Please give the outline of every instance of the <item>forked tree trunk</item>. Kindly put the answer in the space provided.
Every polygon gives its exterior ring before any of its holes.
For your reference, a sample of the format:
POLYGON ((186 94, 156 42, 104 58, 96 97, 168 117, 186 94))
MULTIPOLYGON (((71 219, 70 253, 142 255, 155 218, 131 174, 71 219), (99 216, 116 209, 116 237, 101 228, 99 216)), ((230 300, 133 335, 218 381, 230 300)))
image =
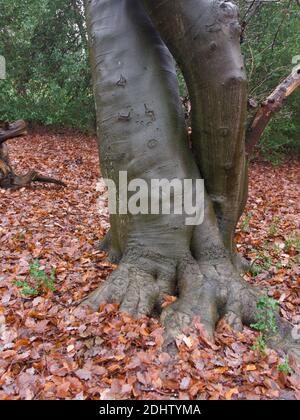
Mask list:
POLYGON ((33 182, 52 183, 57 185, 66 186, 63 182, 52 178, 46 177, 33 170, 24 175, 19 176, 14 172, 9 159, 8 149, 5 143, 8 140, 17 137, 22 136, 27 134, 27 126, 24 120, 20 120, 11 124, 7 123, 2 123, 0 130, 0 188, 7 189, 14 188, 12 189, 25 187, 29 185, 33 182))
MULTIPOLYGON (((149 186, 152 179, 199 179, 203 175, 208 193, 205 198, 204 222, 196 227, 185 225, 186 214, 116 214, 111 217, 111 231, 102 246, 121 264, 105 283, 82 302, 97 310, 100 304, 106 302, 118 302, 123 310, 137 317, 159 311, 166 330, 167 343, 172 342, 182 329, 192 325, 192 318, 199 316, 211 341, 216 324, 222 316, 235 328, 240 329, 243 323, 250 324, 255 321, 256 304, 261 293, 244 282, 234 264, 233 233, 245 203, 247 178, 244 139, 247 100, 246 81, 239 43, 239 29, 236 7, 227 2, 202 0, 144 0, 152 22, 148 16, 140 0, 86 0, 86 9, 95 99, 96 103, 101 167, 105 177, 115 181, 120 194, 124 192, 118 182, 120 172, 126 171, 130 181, 141 177, 149 186), (182 68, 192 100, 193 114, 193 153, 190 149, 181 106, 174 62, 167 45, 182 68), (165 294, 177 294, 177 301, 161 311, 161 304, 165 294)), ((287 350, 300 348, 288 336, 290 327, 278 319, 281 331, 275 338, 276 345, 287 350)))

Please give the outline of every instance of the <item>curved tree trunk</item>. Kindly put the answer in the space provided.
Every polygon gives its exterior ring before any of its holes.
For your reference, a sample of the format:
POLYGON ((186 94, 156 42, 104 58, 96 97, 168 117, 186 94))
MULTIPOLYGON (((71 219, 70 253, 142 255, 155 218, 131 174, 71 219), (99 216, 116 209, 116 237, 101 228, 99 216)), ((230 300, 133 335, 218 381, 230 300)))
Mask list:
MULTIPOLYGON (((81 303, 97 310, 104 301, 121 303, 121 309, 135 316, 149 315, 155 310, 161 311, 161 303, 165 294, 178 294, 177 301, 162 311, 161 318, 168 338, 172 341, 184 327, 191 325, 193 317, 199 316, 211 341, 216 323, 223 316, 234 327, 240 329, 243 323, 249 324, 255 321, 256 306, 260 293, 242 280, 232 261, 232 238, 234 229, 244 204, 246 172, 244 144, 244 131, 246 100, 246 81, 239 50, 236 8, 229 3, 188 0, 144 1, 159 32, 154 27, 143 7, 141 0, 86 0, 86 9, 98 127, 101 167, 105 177, 115 182, 119 194, 124 194, 124 186, 119 183, 119 174, 127 171, 128 180, 143 179, 148 187, 153 179, 181 180, 201 178, 199 168, 204 176, 209 194, 205 196, 204 222, 196 228, 185 224, 186 214, 116 214, 111 217, 111 230, 103 245, 104 249, 121 261, 119 267, 104 284, 81 303), (161 34, 181 64, 188 82, 193 106, 193 141, 194 155, 190 150, 179 96, 177 79, 173 59, 161 38, 161 34), (189 60, 188 65, 183 64, 184 48, 189 60), (220 59, 214 54, 216 47, 221 55, 220 59)), ((282 348, 291 349, 291 340, 281 340, 291 328, 279 320, 281 331, 277 338, 282 348)))
MULTIPOLYGON (((140 177, 149 184, 153 178, 171 180, 175 178, 183 179, 199 177, 198 170, 190 155, 179 96, 176 74, 173 59, 146 15, 138 0, 102 0, 97 2, 87 2, 87 14, 88 28, 91 46, 91 60, 94 80, 99 136, 101 167, 105 177, 114 180, 117 185, 120 171, 127 171, 129 181, 140 177)), ((111 244, 114 255, 122 254, 121 266, 112 277, 105 290, 98 291, 88 300, 96 309, 103 300, 117 297, 122 304, 122 308, 136 315, 147 314, 160 302, 164 294, 174 294, 176 286, 175 280, 178 264, 187 258, 192 259, 190 252, 190 243, 192 235, 192 227, 184 225, 184 215, 118 215, 111 217, 111 244)), ((202 278, 200 274, 194 280, 200 284, 202 278)))
MULTIPOLYGON (((234 232, 247 200, 247 166, 244 141, 247 106, 247 81, 240 46, 240 31, 237 7, 231 3, 220 0, 177 0, 157 1, 145 0, 144 2, 154 23, 180 66, 186 81, 191 100, 192 110, 192 144, 197 163, 205 180, 205 184, 214 206, 225 245, 235 260, 234 232)), ((200 234, 199 246, 202 243, 200 234)))

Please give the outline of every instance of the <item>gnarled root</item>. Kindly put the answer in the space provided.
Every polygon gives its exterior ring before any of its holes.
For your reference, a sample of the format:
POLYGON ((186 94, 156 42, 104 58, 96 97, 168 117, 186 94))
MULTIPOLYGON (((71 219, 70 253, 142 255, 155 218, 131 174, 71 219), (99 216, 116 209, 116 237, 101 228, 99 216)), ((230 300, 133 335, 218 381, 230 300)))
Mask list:
POLYGON ((236 250, 231 257, 232 261, 232 262, 235 267, 239 273, 243 274, 250 271, 251 267, 251 264, 249 260, 248 260, 239 253, 236 250))
POLYGON ((154 310, 159 310, 164 299, 164 295, 175 295, 176 279, 176 262, 153 253, 141 254, 134 252, 128 252, 123 257, 118 268, 109 278, 104 285, 96 290, 92 294, 82 301, 81 305, 87 305, 96 311, 102 303, 114 302, 120 304, 120 310, 128 313, 137 318, 142 316, 151 315, 154 310))
POLYGON ((216 324, 223 316, 229 324, 235 329, 241 330, 244 320, 254 307, 254 312, 256 307, 256 293, 252 291, 253 301, 249 298, 250 294, 248 285, 242 282, 242 280, 235 270, 230 261, 223 260, 214 263, 212 262, 185 266, 181 266, 182 274, 178 283, 179 295, 179 299, 163 311, 162 316, 162 320, 168 331, 168 339, 174 338, 184 329, 191 326, 193 318, 199 317, 202 324, 207 333, 207 337, 212 343, 214 340, 214 333, 216 324), (199 285, 195 285, 195 277, 201 276, 201 281, 199 285), (247 316, 244 312, 244 304, 248 305, 247 316))
POLYGON ((11 189, 16 189, 28 186, 33 182, 50 183, 62 186, 66 186, 66 184, 59 180, 41 175, 35 171, 29 171, 27 174, 19 176, 15 174, 10 164, 8 150, 7 146, 5 144, 6 141, 13 138, 27 134, 27 126, 26 121, 20 120, 13 123, 4 123, 2 129, 0 123, 0 188, 11 189))
POLYGON ((23 120, 19 120, 12 123, 7 122, 1 123, 0 121, 0 145, 2 144, 9 139, 25 135, 27 134, 27 125, 25 121, 23 120))
MULTIPOLYGON (((186 329, 191 327, 195 318, 199 319, 205 332, 207 341, 213 343, 215 328, 219 320, 224 319, 233 329, 241 331, 244 325, 250 326, 256 322, 257 304, 264 292, 256 289, 242 279, 229 259, 224 259, 199 263, 189 254, 179 261, 170 259, 150 252, 146 253, 127 252, 123 257, 119 267, 102 286, 81 302, 81 305, 86 305, 97 311, 102 303, 120 303, 120 310, 128 313, 137 318, 155 313, 161 313, 161 321, 165 329, 165 347, 167 351, 173 352, 176 338, 186 329), (161 310, 165 295, 178 295, 176 302, 161 310)), ((271 337, 268 344, 276 350, 281 350, 294 356, 300 364, 300 342, 292 337, 292 328, 289 323, 278 317, 278 333, 271 337)))
POLYGON ((276 350, 281 351, 287 354, 295 359, 300 367, 300 335, 292 325, 282 318, 278 316, 277 323, 278 328, 278 332, 271 337, 267 340, 267 344, 272 348, 276 350))
POLYGON ((218 319, 218 311, 216 301, 216 290, 211 282, 206 282, 196 261, 188 259, 179 264, 178 271, 178 285, 179 297, 177 301, 163 310, 161 317, 162 324, 164 325, 166 332, 166 347, 172 347, 172 342, 185 329, 191 326, 194 318, 199 317, 207 333, 209 341, 213 341, 215 326, 218 319))
MULTIPOLYGON (((187 265, 183 263, 179 268, 179 276, 178 287, 179 297, 177 301, 163 310, 161 317, 162 322, 166 329, 166 348, 173 350, 172 343, 180 333, 191 326, 195 317, 199 318, 206 334, 206 340, 214 343, 214 334, 216 323, 223 318, 233 329, 241 331, 244 325, 250 326, 256 322, 257 306, 258 301, 265 293, 246 283, 240 276, 229 260, 223 259, 219 261, 202 263, 197 266, 195 263, 187 265)), ((293 327, 286 321, 278 316, 277 322, 278 326, 278 332, 268 339, 267 344, 273 349, 282 351, 292 356, 300 363, 300 339, 296 340, 292 335, 293 327)))
POLYGON ((111 231, 108 231, 105 236, 102 240, 96 242, 96 246, 95 244, 97 250, 106 252, 108 261, 114 264, 118 264, 121 260, 122 256, 120 252, 119 252, 114 248, 112 239, 112 235, 111 231))

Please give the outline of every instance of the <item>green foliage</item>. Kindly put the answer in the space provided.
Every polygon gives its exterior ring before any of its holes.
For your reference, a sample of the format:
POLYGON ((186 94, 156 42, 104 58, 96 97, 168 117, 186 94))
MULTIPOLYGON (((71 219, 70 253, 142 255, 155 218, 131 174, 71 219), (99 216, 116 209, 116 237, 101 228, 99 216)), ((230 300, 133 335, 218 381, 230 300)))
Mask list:
POLYGON ((21 292, 23 296, 30 297, 36 296, 40 293, 38 291, 35 287, 31 287, 27 281, 16 281, 15 284, 19 287, 21 288, 21 292))
POLYGON ((272 221, 272 223, 269 228, 269 230, 268 232, 269 236, 276 236, 278 232, 279 228, 279 225, 280 219, 281 218, 277 217, 272 221))
POLYGON ((257 256, 255 262, 252 266, 251 269, 251 273, 255 276, 259 274, 264 271, 268 271, 272 268, 273 264, 272 258, 269 253, 268 250, 265 249, 261 254, 257 256))
MULTIPOLYGON (((89 66, 86 29, 84 15, 83 0, 0 0, 0 16, 2 24, 0 28, 0 54, 6 58, 7 68, 7 80, 0 80, 0 120, 12 120, 23 118, 34 123, 46 125, 62 125, 90 131, 95 130, 95 113, 89 66)), ((241 21, 247 23, 243 36, 242 46, 249 77, 249 95, 259 103, 290 73, 294 65, 291 60, 300 53, 300 31, 295 30, 299 25, 300 9, 296 2, 291 0, 252 2, 248 0, 239 0, 241 11, 241 21)), ((295 153, 300 151, 300 142, 297 141, 300 134, 300 91, 296 91, 288 100, 283 110, 275 116, 263 136, 260 146, 260 152, 275 164, 281 163, 283 151, 291 150, 295 153)), ((178 70, 178 76, 181 96, 185 97, 187 93, 186 87, 182 74, 178 70)))
POLYGON ((290 367, 288 357, 285 357, 283 363, 279 364, 277 368, 279 372, 281 372, 285 374, 286 375, 291 375, 293 372, 292 368, 290 367))
POLYGON ((251 325, 251 327, 261 332, 265 335, 269 335, 277 332, 278 329, 276 321, 276 316, 278 312, 279 307, 279 303, 275 300, 266 296, 262 296, 257 304, 257 311, 256 316, 257 322, 251 325))
POLYGON ((245 214, 241 223, 241 230, 244 232, 249 232, 250 230, 250 222, 253 216, 251 212, 249 212, 245 214))
POLYGON ((262 270, 261 266, 255 263, 253 263, 250 268, 250 273, 255 277, 259 275, 263 270, 262 270))
MULTIPOLYGON (((290 74, 293 68, 297 63, 297 57, 300 53, 300 31, 295 29, 300 27, 300 7, 294 0, 251 2, 247 0, 239 0, 241 20, 245 26, 242 48, 245 58, 249 80, 249 96, 254 99, 257 103, 261 103, 275 88, 282 80, 290 74)), ((299 88, 287 101, 283 109, 273 117, 271 122, 265 131, 259 145, 259 149, 262 155, 276 165, 281 163, 284 152, 289 151, 293 153, 300 153, 299 137, 300 133, 300 93, 299 88)))
POLYGON ((267 345, 265 339, 263 335, 260 335, 256 340, 255 344, 252 346, 252 350, 257 351, 264 355, 266 352, 267 345))
POLYGON ((33 297, 49 291, 54 292, 56 290, 55 285, 55 275, 56 277, 55 269, 51 270, 49 275, 45 270, 41 268, 39 260, 35 260, 30 264, 30 268, 29 272, 30 276, 30 281, 25 280, 23 281, 16 281, 16 285, 21 288, 21 292, 24 296, 29 297, 33 297))
POLYGON ((298 234, 293 234, 295 235, 290 235, 285 237, 285 246, 288 250, 294 248, 297 253, 300 253, 300 235, 298 234))
POLYGON ((184 77, 182 73, 178 67, 177 69, 177 75, 179 86, 180 96, 182 97, 186 97, 188 94, 186 83, 184 79, 184 77))
POLYGON ((266 343, 269 338, 273 335, 277 333, 278 329, 277 324, 277 319, 279 308, 279 303, 275 300, 266 295, 261 297, 257 304, 256 323, 251 325, 251 328, 255 329, 261 333, 253 347, 254 350, 259 350, 260 352, 264 352, 266 347, 266 343))
POLYGON ((0 54, 6 58, 7 70, 7 80, 0 80, 0 111, 1 119, 15 120, 21 118, 35 123, 47 125, 62 125, 79 128, 85 130, 93 129, 95 125, 94 104, 91 86, 87 47, 87 38, 84 21, 83 4, 81 0, 26 0, 20 1, 0 0, 1 22, 5 23, 0 29, 0 54))

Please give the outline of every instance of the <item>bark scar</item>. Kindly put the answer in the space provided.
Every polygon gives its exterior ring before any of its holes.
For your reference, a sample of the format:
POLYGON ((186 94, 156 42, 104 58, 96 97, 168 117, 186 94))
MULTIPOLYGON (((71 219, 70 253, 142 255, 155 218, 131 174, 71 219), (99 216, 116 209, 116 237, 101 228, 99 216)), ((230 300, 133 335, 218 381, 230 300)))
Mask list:
POLYGON ((131 112, 130 112, 126 115, 127 114, 123 114, 119 113, 118 116, 118 120, 121 121, 130 121, 131 119, 131 112))
POLYGON ((116 84, 116 86, 121 87, 125 87, 127 83, 127 79, 121 74, 120 78, 116 84))
POLYGON ((155 113, 154 111, 147 106, 147 104, 144 104, 145 110, 145 112, 146 116, 150 117, 153 122, 156 120, 155 113))

